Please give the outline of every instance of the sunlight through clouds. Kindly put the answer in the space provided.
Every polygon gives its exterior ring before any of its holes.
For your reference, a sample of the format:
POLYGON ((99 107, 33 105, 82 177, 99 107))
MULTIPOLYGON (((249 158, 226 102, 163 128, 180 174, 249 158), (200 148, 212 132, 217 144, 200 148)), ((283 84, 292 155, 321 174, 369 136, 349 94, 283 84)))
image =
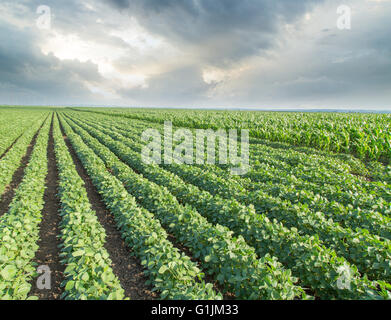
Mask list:
MULTIPOLYGON (((69 95, 39 87, 40 78, 62 81, 56 88, 77 86, 80 103, 93 104, 97 102, 104 104, 154 106, 200 105, 204 107, 223 106, 259 107, 298 106, 320 103, 331 107, 349 107, 389 108, 391 80, 391 50, 387 32, 390 28, 391 2, 383 0, 347 0, 343 2, 352 10, 352 30, 338 30, 337 25, 339 0, 307 0, 298 2, 255 0, 234 1, 228 0, 147 1, 135 0, 66 1, 48 1, 44 4, 50 8, 51 19, 50 30, 42 30, 35 24, 40 15, 35 11, 42 4, 39 0, 25 1, 4 0, 0 5, 2 18, 0 35, 2 42, 0 49, 4 67, 0 71, 1 88, 28 83, 30 89, 20 88, 21 94, 14 98, 22 103, 32 91, 35 97, 48 95, 46 100, 52 101, 69 95), (73 67, 67 71, 68 79, 58 78, 59 70, 65 71, 69 64, 73 67), (14 68, 19 73, 9 74, 9 68, 14 68), (363 97, 365 87, 370 92, 363 97)), ((58 104, 72 103, 64 97, 58 104)), ((0 95, 10 97, 5 88, 0 95)))

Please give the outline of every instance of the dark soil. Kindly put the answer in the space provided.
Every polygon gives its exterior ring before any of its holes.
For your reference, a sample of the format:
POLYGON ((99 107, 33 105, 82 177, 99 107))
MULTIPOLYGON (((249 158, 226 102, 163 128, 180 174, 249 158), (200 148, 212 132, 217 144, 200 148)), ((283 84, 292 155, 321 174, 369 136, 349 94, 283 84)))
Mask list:
POLYGON ((157 294, 151 291, 152 287, 145 284, 147 279, 144 273, 144 269, 139 260, 134 256, 132 256, 132 251, 121 237, 120 231, 116 228, 116 224, 114 218, 106 207, 101 197, 95 188, 90 177, 88 175, 81 162, 78 158, 70 142, 67 138, 62 127, 61 128, 62 132, 70 153, 72 157, 78 173, 84 181, 85 185, 92 208, 96 213, 99 221, 106 231, 106 242, 105 247, 109 254, 112 261, 112 268, 114 273, 119 279, 126 296, 133 300, 150 300, 158 298, 157 294))
POLYGON ((50 268, 51 274, 51 289, 41 289, 37 288, 37 279, 33 279, 31 294, 38 297, 42 300, 59 300, 63 290, 60 285, 64 278, 64 272, 65 266, 60 261, 60 250, 58 246, 62 243, 59 237, 60 232, 59 225, 61 221, 61 217, 59 213, 60 209, 60 202, 57 196, 58 184, 59 177, 57 168, 54 148, 53 131, 53 120, 51 125, 47 151, 48 165, 48 174, 46 178, 46 188, 44 196, 44 200, 45 204, 42 213, 42 220, 40 226, 40 239, 38 243, 39 247, 34 260, 37 264, 37 266, 46 265, 50 268))

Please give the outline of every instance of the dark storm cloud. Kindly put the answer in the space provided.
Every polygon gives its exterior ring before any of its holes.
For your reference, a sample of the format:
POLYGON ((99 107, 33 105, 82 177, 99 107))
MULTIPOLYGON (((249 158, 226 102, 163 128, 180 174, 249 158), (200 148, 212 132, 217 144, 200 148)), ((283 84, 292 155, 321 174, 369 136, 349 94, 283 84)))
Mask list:
POLYGON ((36 101, 38 103, 43 101, 49 103, 79 103, 93 98, 85 83, 87 82, 92 83, 102 80, 95 65, 91 63, 83 63, 76 61, 61 61, 52 55, 44 55, 36 45, 38 38, 35 34, 27 29, 21 30, 2 23, 0 27, 0 95, 3 99, 2 103, 24 103, 36 101))
POLYGON ((322 2, 322 0, 304 0, 300 1, 284 0, 278 1, 272 0, 152 0, 105 0, 121 11, 137 17, 141 24, 152 32, 163 36, 183 46, 197 47, 200 54, 206 61, 215 64, 221 64, 235 62, 239 59, 250 56, 274 44, 276 35, 281 24, 290 23, 310 9, 312 5, 322 2))
POLYGON ((308 63, 311 67, 302 71, 298 70, 292 74, 301 75, 301 79, 295 79, 279 88, 281 95, 287 98, 316 101, 316 99, 342 101, 346 105, 357 105, 362 104, 375 106, 379 104, 383 108, 391 108, 391 44, 387 30, 391 30, 391 21, 388 17, 391 13, 391 5, 385 5, 383 15, 361 15, 361 18, 350 32, 330 32, 332 36, 321 38, 318 42, 318 47, 311 57, 311 62, 308 63))
POLYGON ((320 38, 310 51, 301 51, 284 56, 277 61, 272 62, 269 69, 255 68, 250 72, 241 76, 231 90, 235 93, 235 103, 240 104, 245 101, 254 106, 266 105, 274 107, 285 106, 319 106, 327 108, 341 107, 354 108, 364 108, 391 109, 391 51, 386 30, 391 30, 391 21, 385 17, 372 21, 363 19, 360 26, 349 32, 330 32, 331 37, 326 35, 324 38, 320 38))
POLYGON ((118 23, 115 19, 111 19, 110 12, 105 12, 103 8, 99 6, 99 1, 95 2, 96 10, 88 7, 84 1, 72 0, 61 1, 55 0, 48 0, 44 1, 40 0, 32 0, 25 3, 25 4, 30 10, 32 20, 37 18, 36 9, 43 4, 50 7, 51 11, 53 28, 66 34, 76 34, 81 38, 107 44, 121 48, 126 48, 127 44, 120 38, 110 35, 110 32, 118 27, 118 23), (101 19, 103 23, 96 22, 101 19))
MULTIPOLYGON (((336 8, 342 3, 338 0, 103 0, 98 1, 56 0, 1 0, 0 5, 2 22, 0 26, 0 103, 94 104, 98 101, 106 104, 170 106, 282 106, 319 105, 320 101, 325 106, 372 106, 391 107, 391 42, 389 38, 391 7, 391 1, 347 0, 343 2, 353 7, 353 24, 351 32, 336 29, 336 8), (59 39, 74 35, 89 48, 80 59, 85 61, 91 51, 104 47, 104 54, 108 54, 108 64, 115 70, 113 78, 106 74, 101 75, 94 63, 59 59, 52 54, 46 55, 41 51, 48 38, 35 27, 36 9, 41 4, 50 6, 52 13, 52 33, 59 34, 59 39), (222 71, 224 78, 208 83, 204 81, 205 70, 215 70, 222 71), (131 20, 135 19, 141 27, 140 38, 127 37, 126 28, 132 28, 131 20), (126 82, 127 76, 131 79, 133 75, 145 77, 145 85, 126 82), (91 92, 91 88, 113 98, 101 99, 91 92), (302 19, 307 12, 315 17, 302 19), (136 44, 147 43, 140 49, 136 44)), ((62 57, 60 48, 55 54, 62 57)))
MULTIPOLYGON (((391 30, 390 3, 372 3, 372 8, 376 5, 383 6, 383 11, 371 17, 370 11, 366 14, 360 11, 360 6, 369 9, 371 5, 352 1, 347 2, 358 10, 353 19, 353 31, 345 32, 335 29, 336 9, 341 3, 337 1, 329 0, 335 6, 329 22, 316 37, 311 51, 287 56, 288 61, 278 62, 271 60, 272 70, 256 69, 242 75, 231 84, 233 95, 228 98, 229 102, 256 106, 271 103, 277 106, 281 103, 298 106, 306 103, 356 106, 364 103, 368 106, 390 107, 387 97, 391 99, 391 43, 387 30, 391 30)), ((197 57, 196 66, 212 65, 224 68, 253 56, 261 56, 266 49, 274 49, 275 44, 280 41, 280 27, 286 23, 293 23, 307 12, 311 12, 312 6, 326 1, 226 0, 104 0, 124 14, 135 15, 142 25, 152 32, 161 35, 181 48, 193 52, 197 57)), ((199 73, 192 74, 188 72, 170 80, 170 84, 174 88, 185 86, 190 93, 192 83, 198 100, 204 101, 210 86, 194 86, 194 78, 199 80, 199 73)), ((149 93, 148 100, 169 94, 173 90, 166 86, 166 78, 162 75, 151 79, 153 86, 148 90, 143 91, 149 93), (164 87, 165 91, 157 90, 164 87)), ((136 90, 125 91, 127 96, 143 94, 136 90)), ((221 95, 217 100, 227 105, 227 98, 221 95)), ((301 46, 304 40, 298 39, 297 46, 301 46)), ((182 95, 177 101, 184 101, 186 95, 182 95)))

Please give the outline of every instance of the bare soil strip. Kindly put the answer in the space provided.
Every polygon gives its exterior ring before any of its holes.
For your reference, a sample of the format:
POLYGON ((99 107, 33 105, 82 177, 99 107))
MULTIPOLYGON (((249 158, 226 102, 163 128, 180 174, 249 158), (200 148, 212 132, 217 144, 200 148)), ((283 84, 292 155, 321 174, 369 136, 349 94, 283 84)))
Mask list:
POLYGON ((61 283, 64 279, 64 272, 65 266, 60 261, 60 248, 58 247, 61 243, 59 236, 60 232, 59 225, 61 221, 61 217, 59 213, 60 209, 60 202, 57 194, 59 177, 55 158, 53 132, 53 116, 52 119, 47 151, 48 167, 48 174, 46 178, 46 189, 44 195, 44 207, 42 213, 42 220, 40 226, 40 239, 38 243, 39 247, 34 260, 38 266, 46 265, 50 268, 51 274, 51 289, 39 289, 37 286, 37 279, 32 280, 32 289, 30 294, 39 297, 40 300, 55 300, 59 299, 63 291, 61 287, 61 283))
MULTIPOLYGON (((21 161, 19 168, 14 172, 11 183, 6 187, 4 192, 1 196, 0 201, 0 216, 7 212, 8 212, 9 206, 14 196, 15 191, 21 182, 23 178, 25 169, 28 164, 39 133, 42 128, 44 121, 41 126, 36 133, 30 143, 24 156, 21 161)), ((47 119, 44 120, 47 121, 47 119)))
POLYGON ((7 154, 19 139, 23 134, 22 132, 22 134, 18 136, 8 148, 4 151, 2 155, 0 155, 0 160, 7 154))
POLYGON ((112 261, 112 268, 114 273, 119 279, 126 296, 133 300, 150 300, 158 298, 157 294, 151 291, 152 287, 145 284, 147 279, 143 272, 144 268, 136 257, 131 255, 131 250, 121 237, 121 233, 116 227, 116 223, 114 218, 106 207, 101 197, 95 188, 90 177, 88 175, 81 162, 78 158, 70 142, 66 136, 61 125, 60 125, 65 142, 72 157, 78 173, 83 180, 86 188, 89 200, 93 209, 96 213, 100 224, 104 227, 106 234, 106 240, 105 247, 109 254, 112 261))

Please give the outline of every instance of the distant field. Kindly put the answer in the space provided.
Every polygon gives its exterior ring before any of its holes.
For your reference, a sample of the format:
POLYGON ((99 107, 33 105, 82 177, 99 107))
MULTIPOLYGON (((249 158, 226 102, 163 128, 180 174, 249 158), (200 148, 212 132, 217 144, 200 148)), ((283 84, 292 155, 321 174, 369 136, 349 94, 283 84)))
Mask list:
POLYGON ((196 128, 211 128, 215 129, 224 128, 250 129, 250 135, 255 138, 259 138, 271 141, 284 142, 296 146, 307 146, 319 150, 331 151, 352 154, 363 160, 378 160, 388 164, 391 159, 391 114, 334 113, 274 112, 244 111, 216 111, 184 110, 134 109, 80 108, 74 110, 98 112, 103 114, 160 123, 171 121, 177 126, 196 128))
MULTIPOLYGON (((273 299, 391 299, 391 114, 270 112, 99 108, 62 108, 0 107, 0 299, 273 299), (198 129, 238 130, 238 146, 244 148, 239 134, 249 129, 249 151, 248 168, 243 175, 233 175, 227 163, 170 163, 148 164, 142 158, 143 151, 148 142, 141 138, 150 129, 165 139, 165 124, 172 123, 174 132, 183 128, 195 136, 198 129), (49 266, 52 275, 50 289, 42 290, 37 266, 49 266)), ((217 158, 222 157, 221 139, 213 148, 217 158)), ((199 146, 197 141, 190 149, 195 156, 199 146)), ((164 158, 167 146, 157 152, 164 158)), ((173 140, 173 149, 183 142, 173 140)))

